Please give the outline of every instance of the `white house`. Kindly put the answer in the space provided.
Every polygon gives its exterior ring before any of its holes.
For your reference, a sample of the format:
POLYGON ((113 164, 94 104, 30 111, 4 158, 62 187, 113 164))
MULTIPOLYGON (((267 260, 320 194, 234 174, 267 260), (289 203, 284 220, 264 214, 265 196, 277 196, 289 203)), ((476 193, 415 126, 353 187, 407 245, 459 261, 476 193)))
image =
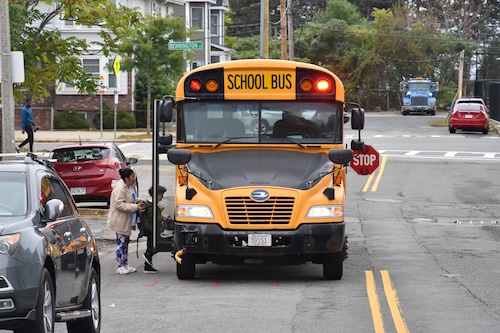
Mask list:
MULTIPOLYGON (((205 64, 230 61, 233 50, 224 47, 224 14, 228 9, 228 0, 159 0, 155 1, 147 0, 114 0, 114 3, 133 8, 139 8, 143 14, 155 15, 172 15, 178 17, 185 17, 187 29, 195 26, 199 29, 189 41, 202 42, 202 48, 193 50, 196 54, 192 62, 186 62, 186 71, 205 64)), ((102 85, 97 96, 91 96, 79 94, 73 85, 61 83, 57 85, 52 97, 52 107, 57 111, 73 109, 83 114, 89 119, 100 110, 101 102, 114 106, 114 94, 118 92, 118 110, 124 110, 135 111, 134 93, 135 89, 134 73, 119 72, 117 77, 112 70, 107 69, 107 64, 113 64, 115 57, 106 57, 97 49, 81 56, 84 69, 95 77, 102 85)), ((99 25, 89 28, 80 26, 77 22, 54 19, 48 29, 59 29, 63 36, 73 36, 91 41, 98 40, 99 25)), ((41 2, 38 6, 48 6, 41 2)))

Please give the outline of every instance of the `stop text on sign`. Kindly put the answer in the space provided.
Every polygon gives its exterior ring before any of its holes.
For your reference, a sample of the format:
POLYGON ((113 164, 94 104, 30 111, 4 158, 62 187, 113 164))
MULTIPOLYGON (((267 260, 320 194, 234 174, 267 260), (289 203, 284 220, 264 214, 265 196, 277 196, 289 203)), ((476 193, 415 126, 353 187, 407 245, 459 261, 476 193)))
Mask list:
POLYGON ((367 154, 363 155, 359 155, 354 157, 352 161, 352 165, 354 166, 358 166, 362 167, 365 166, 371 166, 375 165, 378 161, 378 155, 374 154, 367 154))
POLYGON ((378 152, 372 147, 368 145, 364 145, 364 149, 360 151, 354 152, 354 156, 350 163, 350 165, 357 174, 363 175, 367 175, 373 173, 379 166, 380 160, 380 156, 378 152))

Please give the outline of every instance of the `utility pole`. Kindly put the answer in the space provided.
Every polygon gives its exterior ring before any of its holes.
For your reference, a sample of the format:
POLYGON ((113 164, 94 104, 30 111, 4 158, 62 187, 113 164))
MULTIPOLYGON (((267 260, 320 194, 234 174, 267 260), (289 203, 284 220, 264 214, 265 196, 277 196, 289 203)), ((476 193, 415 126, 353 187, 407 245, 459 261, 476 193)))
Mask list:
POLYGON ((293 18, 293 14, 292 10, 293 2, 292 0, 287 0, 288 4, 287 5, 287 13, 288 19, 287 17, 288 29, 288 34, 289 54, 289 58, 292 62, 294 59, 294 33, 293 18))
POLYGON ((286 21, 287 15, 287 0, 280 0, 280 16, 281 38, 281 59, 286 61, 287 57, 287 19, 286 21))
POLYGON ((267 59, 269 58, 269 0, 261 0, 260 21, 260 57, 267 59))
POLYGON ((9 9, 8 0, 0 0, 0 52, 1 56, 0 60, 1 66, 1 82, 2 104, 2 131, 1 135, 2 153, 14 153, 15 145, 14 116, 14 104, 13 85, 12 70, 11 53, 10 30, 9 9))
POLYGON ((462 97, 463 83, 463 71, 464 55, 464 51, 462 51, 460 52, 459 63, 458 82, 457 96, 455 97, 460 98, 462 97))

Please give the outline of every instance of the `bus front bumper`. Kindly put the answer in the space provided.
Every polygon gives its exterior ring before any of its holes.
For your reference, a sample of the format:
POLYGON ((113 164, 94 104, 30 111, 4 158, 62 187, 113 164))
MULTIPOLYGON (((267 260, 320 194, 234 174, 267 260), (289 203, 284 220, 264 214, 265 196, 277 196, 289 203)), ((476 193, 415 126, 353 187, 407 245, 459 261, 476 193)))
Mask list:
POLYGON ((291 230, 226 230, 215 224, 182 223, 176 222, 174 234, 177 249, 183 249, 187 253, 209 255, 225 255, 246 258, 254 258, 279 257, 287 255, 293 255, 297 256, 310 254, 337 253, 343 250, 345 243, 345 223, 302 224, 297 229, 291 230), (263 242, 252 243, 256 239, 263 242))

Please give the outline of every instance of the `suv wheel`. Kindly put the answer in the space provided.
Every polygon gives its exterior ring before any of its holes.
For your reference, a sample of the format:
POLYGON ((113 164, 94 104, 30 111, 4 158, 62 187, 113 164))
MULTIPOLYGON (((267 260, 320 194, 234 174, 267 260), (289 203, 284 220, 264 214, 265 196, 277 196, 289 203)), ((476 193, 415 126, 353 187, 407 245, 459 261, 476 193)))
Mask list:
POLYGON ((54 289, 52 279, 47 269, 43 267, 41 274, 38 291, 38 294, 36 302, 36 317, 34 321, 28 321, 21 330, 15 330, 16 333, 49 333, 54 332, 55 315, 54 302, 54 289))
POLYGON ((101 313, 100 290, 99 278, 94 268, 92 268, 91 275, 88 288, 87 293, 85 300, 83 304, 83 309, 90 310, 92 316, 67 322, 67 327, 68 333, 99 333, 101 325, 101 313))
POLYGON ((260 124, 260 128, 259 129, 259 124, 256 120, 252 125, 254 135, 255 134, 259 134, 259 130, 260 132, 260 134, 266 134, 269 129, 269 125, 267 121, 266 120, 262 120, 260 124))

